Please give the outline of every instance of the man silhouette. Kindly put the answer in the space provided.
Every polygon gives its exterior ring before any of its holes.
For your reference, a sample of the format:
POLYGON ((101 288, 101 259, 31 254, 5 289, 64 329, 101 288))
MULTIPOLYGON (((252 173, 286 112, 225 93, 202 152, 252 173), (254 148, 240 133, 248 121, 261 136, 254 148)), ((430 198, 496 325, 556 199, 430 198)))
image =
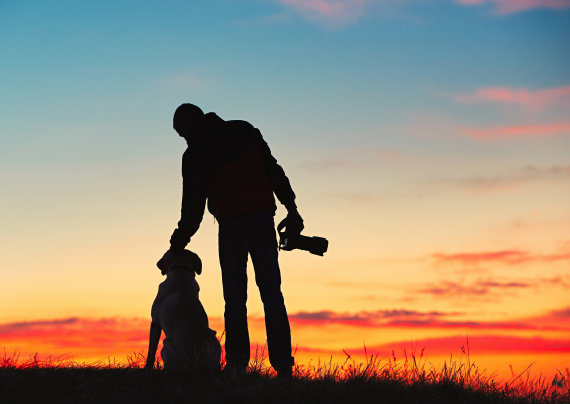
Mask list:
POLYGON ((291 356, 291 333, 282 292, 274 218, 276 207, 274 193, 287 210, 286 224, 288 233, 300 232, 304 226, 295 203, 295 195, 283 170, 271 153, 259 130, 244 121, 224 121, 214 113, 204 114, 200 108, 191 104, 183 104, 175 110, 173 125, 176 132, 187 141, 188 147, 182 158, 183 192, 181 218, 170 240, 172 252, 182 251, 199 228, 207 201, 208 209, 219 222, 219 257, 221 266, 225 307, 226 350, 227 368, 233 372, 243 372, 247 366, 250 356, 250 343, 247 322, 247 262, 249 253, 253 263, 256 281, 264 307, 269 359, 271 364, 279 375, 291 375, 294 360, 291 356))

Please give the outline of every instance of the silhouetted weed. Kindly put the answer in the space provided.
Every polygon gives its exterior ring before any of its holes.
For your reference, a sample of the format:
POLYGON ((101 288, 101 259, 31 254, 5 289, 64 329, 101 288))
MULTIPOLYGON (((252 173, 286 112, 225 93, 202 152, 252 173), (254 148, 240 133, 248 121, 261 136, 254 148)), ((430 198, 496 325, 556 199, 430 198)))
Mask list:
POLYGON ((329 362, 295 366, 293 379, 278 379, 268 364, 264 349, 258 349, 245 374, 229 375, 219 371, 197 372, 190 369, 174 372, 163 370, 159 359, 154 371, 144 371, 145 355, 137 353, 127 359, 127 364, 111 360, 77 363, 69 356, 39 360, 37 355, 26 360, 20 359, 17 353, 8 356, 6 352, 0 362, 0 401, 4 403, 41 402, 75 403, 79 402, 134 403, 176 403, 180 402, 221 403, 388 403, 543 403, 554 404, 570 402, 569 372, 559 373, 551 383, 541 376, 531 378, 529 369, 503 382, 497 381, 494 374, 487 375, 471 363, 468 352, 458 360, 451 359, 438 369, 424 358, 422 351, 418 358, 413 350, 409 355, 405 350, 403 360, 398 361, 393 353, 391 358, 381 359, 376 355, 367 355, 366 363, 357 363, 348 353, 344 364, 329 362))

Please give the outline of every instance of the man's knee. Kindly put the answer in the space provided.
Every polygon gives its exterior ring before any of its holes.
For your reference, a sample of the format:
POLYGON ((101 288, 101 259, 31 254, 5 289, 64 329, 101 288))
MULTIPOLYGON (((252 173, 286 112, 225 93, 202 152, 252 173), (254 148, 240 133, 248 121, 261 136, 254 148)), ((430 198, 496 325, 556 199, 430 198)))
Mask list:
POLYGON ((283 295, 280 288, 280 285, 261 285, 259 286, 261 301, 266 305, 284 305, 284 300, 283 295))
POLYGON ((232 310, 233 309, 240 310, 245 309, 247 301, 247 291, 232 290, 231 288, 226 287, 224 290, 224 299, 226 306, 226 310, 228 309, 232 310))

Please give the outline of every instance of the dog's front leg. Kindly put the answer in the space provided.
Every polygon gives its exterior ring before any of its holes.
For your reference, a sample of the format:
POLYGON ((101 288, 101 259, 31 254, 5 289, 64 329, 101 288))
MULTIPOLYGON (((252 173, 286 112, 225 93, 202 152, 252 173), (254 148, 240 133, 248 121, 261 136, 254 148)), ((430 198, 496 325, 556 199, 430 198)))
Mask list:
POLYGON ((151 322, 149 340, 149 348, 145 367, 144 370, 152 370, 154 366, 156 352, 158 347, 162 329, 157 323, 151 322))

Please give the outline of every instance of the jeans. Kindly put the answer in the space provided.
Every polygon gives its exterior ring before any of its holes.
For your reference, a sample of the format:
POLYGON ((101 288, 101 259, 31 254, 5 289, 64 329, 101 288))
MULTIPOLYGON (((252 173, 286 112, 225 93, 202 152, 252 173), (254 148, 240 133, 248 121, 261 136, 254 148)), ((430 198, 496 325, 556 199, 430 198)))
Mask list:
POLYGON ((294 363, 291 354, 291 332, 283 297, 280 287, 281 283, 275 226, 272 214, 265 212, 219 222, 219 254, 222 276, 225 305, 225 319, 226 339, 225 346, 228 365, 243 369, 247 367, 250 357, 250 342, 247 321, 247 269, 248 253, 251 257, 254 268, 255 278, 264 307, 268 350, 270 363, 275 369, 291 367, 294 363))

